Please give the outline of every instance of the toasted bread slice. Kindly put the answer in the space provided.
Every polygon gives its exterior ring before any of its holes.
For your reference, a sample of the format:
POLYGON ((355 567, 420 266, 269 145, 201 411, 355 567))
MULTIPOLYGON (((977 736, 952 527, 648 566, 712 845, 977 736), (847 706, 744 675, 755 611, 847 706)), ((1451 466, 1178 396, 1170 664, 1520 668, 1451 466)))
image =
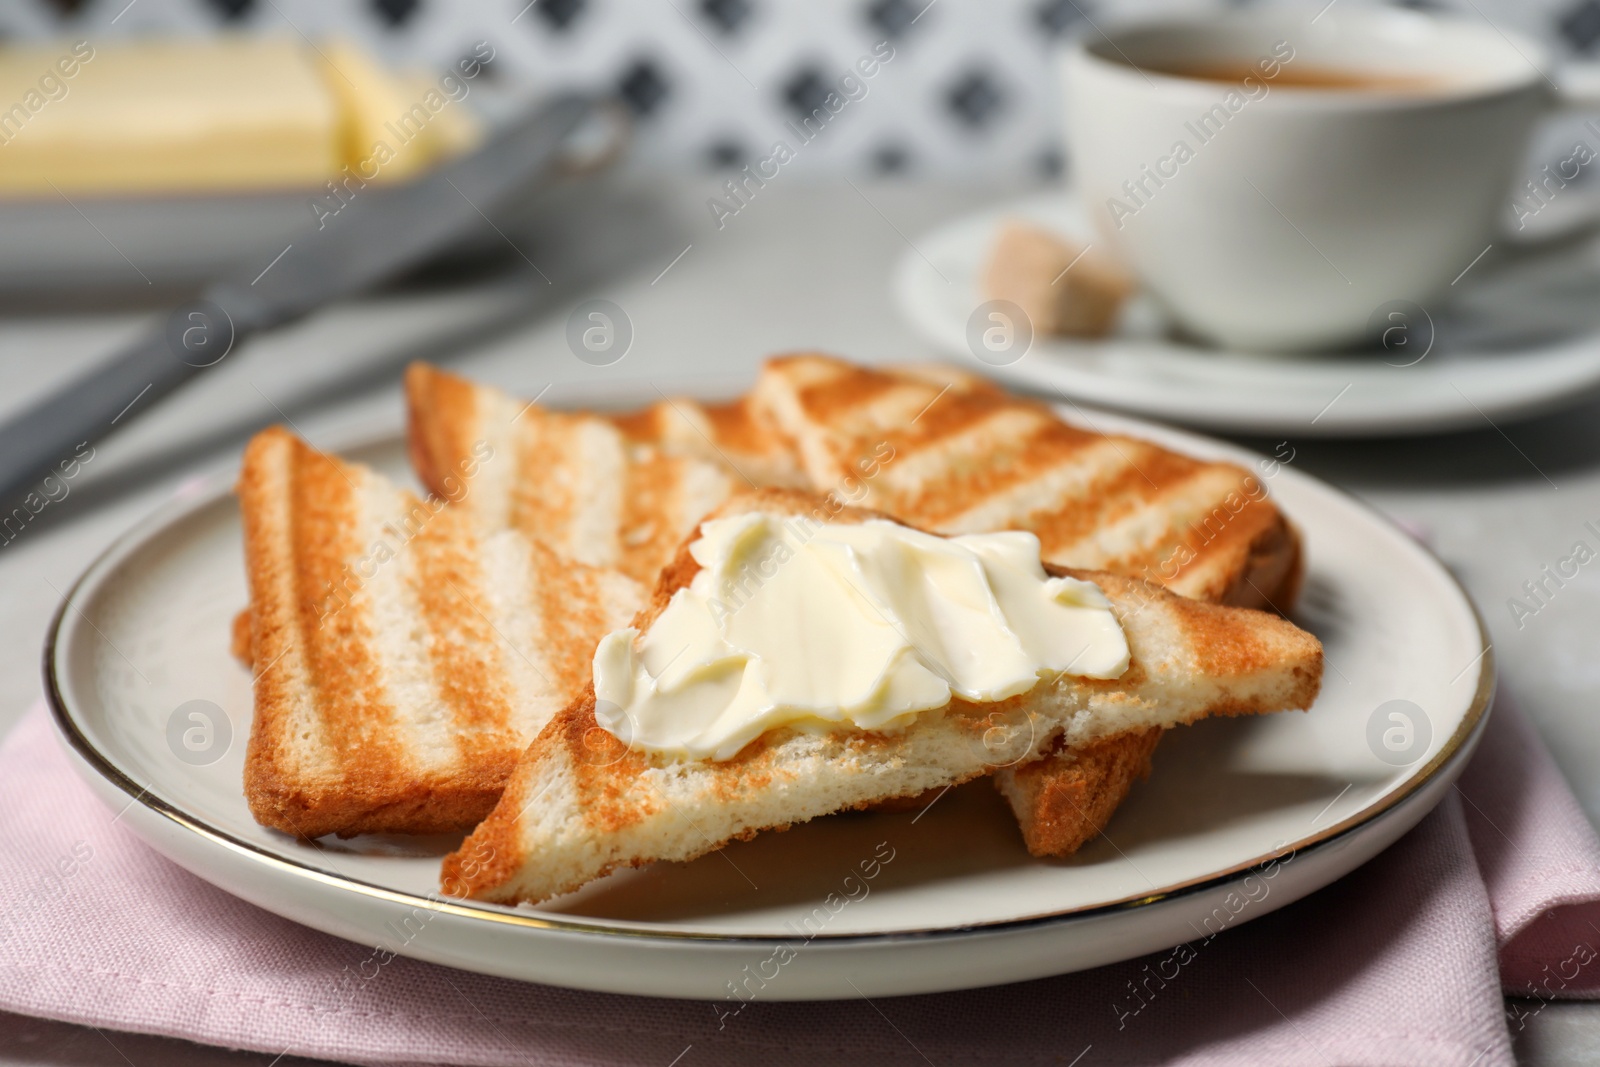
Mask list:
MULTIPOLYGON (((852 487, 855 499, 939 532, 958 533, 1017 528, 1038 533, 1046 561, 1143 577, 1197 599, 1248 607, 1289 608, 1297 591, 1303 565, 1299 539, 1252 474, 1233 465, 1201 462, 1133 438, 1097 434, 1066 425, 1042 405, 1010 396, 959 370, 873 371, 822 355, 797 355, 768 361, 752 397, 759 412, 791 438, 814 485, 852 487)), ((1038 855, 1067 855, 1100 832, 1131 786, 1146 770, 1159 733, 1107 741, 1090 759, 1059 746, 1039 764, 1000 770, 994 780, 1013 807, 1031 851, 1038 855)))
POLYGON ((302 837, 387 832, 429 833, 467 829, 488 814, 530 738, 583 688, 599 638, 628 621, 645 601, 645 589, 620 573, 577 564, 512 530, 482 537, 465 515, 435 496, 423 501, 367 468, 317 452, 282 428, 258 433, 246 449, 239 485, 250 593, 249 643, 255 670, 255 713, 246 756, 245 790, 253 815, 265 825, 302 837))
MULTIPOLYGON (((496 809, 443 864, 442 883, 448 893, 499 902, 536 902, 570 891, 615 869, 663 860, 686 860, 766 829, 786 826, 829 813, 957 783, 989 772, 996 763, 1026 761, 1062 737, 1074 748, 1131 731, 1162 728, 1212 715, 1254 714, 1310 706, 1320 684, 1323 654, 1317 640, 1273 614, 1190 601, 1136 579, 1051 566, 1051 572, 1093 581, 1103 589, 1123 625, 1131 651, 1131 664, 1117 680, 1093 680, 1064 675, 1009 700, 992 703, 953 702, 943 709, 923 713, 901 731, 771 731, 728 761, 673 761, 633 750, 596 724, 593 686, 556 716, 531 744, 496 809)), ((740 494, 717 514, 759 511, 854 523, 879 515, 850 507, 839 510, 815 495, 770 490, 740 494)), ((699 569, 685 543, 634 626, 644 630, 699 569)))
POLYGON ((510 528, 544 541, 561 554, 589 564, 614 568, 651 585, 688 530, 744 481, 733 462, 707 462, 695 449, 668 445, 661 440, 661 426, 696 418, 728 435, 721 444, 705 442, 707 448, 738 455, 754 467, 761 448, 741 406, 738 413, 696 407, 692 416, 682 404, 669 413, 618 419, 583 413, 555 412, 419 363, 406 370, 410 449, 414 469, 428 490, 450 499, 484 533, 510 528), (459 476, 466 465, 478 468, 469 486, 459 476), (655 440, 631 436, 655 425, 655 440))
POLYGON ((850 501, 948 535, 1016 528, 1038 534, 1047 561, 1146 578, 1183 595, 1214 602, 1256 607, 1291 599, 1300 559, 1298 536, 1268 499, 1260 479, 1236 465, 1198 460, 1133 437, 1100 434, 1067 424, 1045 405, 973 384, 970 377, 953 377, 942 387, 935 372, 919 376, 867 369, 833 357, 807 354, 769 359, 751 396, 756 409, 794 442, 813 488, 860 487, 850 501))

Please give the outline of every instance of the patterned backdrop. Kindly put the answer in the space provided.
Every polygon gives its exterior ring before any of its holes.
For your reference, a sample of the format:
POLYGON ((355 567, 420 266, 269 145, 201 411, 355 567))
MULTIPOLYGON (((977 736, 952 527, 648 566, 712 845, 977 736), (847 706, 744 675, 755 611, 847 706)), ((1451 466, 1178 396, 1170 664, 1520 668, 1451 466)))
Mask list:
MULTIPOLYGON (((1055 174, 1062 168, 1050 58, 1056 42, 1120 18, 1155 12, 1215 8, 1213 0, 733 0, 256 0, 0 0, 0 31, 19 38, 69 34, 97 40, 151 32, 209 33, 222 30, 357 38, 395 63, 443 69, 484 39, 496 50, 482 102, 491 107, 555 86, 607 87, 619 91, 640 120, 633 166, 713 169, 740 165, 766 155, 775 139, 795 140, 785 124, 810 114, 847 74, 851 99, 825 133, 798 153, 794 168, 874 175, 1010 176, 1055 174)), ((1545 40, 1564 58, 1600 55, 1600 0, 1413 0, 1407 6, 1449 9, 1545 40)))

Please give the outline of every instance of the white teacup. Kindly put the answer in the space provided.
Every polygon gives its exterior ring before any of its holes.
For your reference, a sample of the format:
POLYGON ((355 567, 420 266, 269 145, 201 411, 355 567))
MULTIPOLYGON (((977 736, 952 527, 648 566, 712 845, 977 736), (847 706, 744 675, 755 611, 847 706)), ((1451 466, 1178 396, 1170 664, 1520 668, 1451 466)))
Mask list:
POLYGON ((1062 66, 1073 179, 1100 232, 1184 328, 1221 345, 1267 352, 1330 349, 1361 343, 1379 309, 1405 299, 1425 304, 1439 297, 1499 236, 1535 120, 1562 102, 1541 47, 1486 23, 1398 10, 1340 7, 1316 11, 1256 10, 1158 20, 1086 37, 1068 49, 1062 66))

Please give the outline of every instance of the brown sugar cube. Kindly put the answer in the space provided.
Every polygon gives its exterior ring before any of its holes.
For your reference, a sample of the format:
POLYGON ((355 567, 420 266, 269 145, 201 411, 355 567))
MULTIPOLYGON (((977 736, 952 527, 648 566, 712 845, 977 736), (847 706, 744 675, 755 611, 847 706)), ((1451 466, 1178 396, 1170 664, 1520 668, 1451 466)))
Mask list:
POLYGON ((1124 301, 1137 286, 1133 278, 1105 256, 1030 224, 1009 222, 997 238, 982 282, 986 298, 1012 301, 1024 311, 1038 334, 1083 337, 1104 336, 1112 327, 1124 301))

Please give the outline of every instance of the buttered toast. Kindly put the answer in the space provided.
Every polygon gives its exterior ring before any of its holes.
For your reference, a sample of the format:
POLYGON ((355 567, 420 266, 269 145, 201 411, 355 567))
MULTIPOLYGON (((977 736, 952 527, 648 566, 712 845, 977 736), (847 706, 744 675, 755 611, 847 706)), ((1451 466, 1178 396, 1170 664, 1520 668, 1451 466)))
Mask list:
MULTIPOLYGON (((459 505, 472 511, 483 531, 512 526, 550 541, 579 559, 617 565, 647 585, 700 516, 741 486, 805 484, 847 502, 874 505, 905 521, 948 534, 1019 528, 1039 534, 1049 562, 1103 569, 1156 581, 1192 597, 1245 606, 1288 608, 1299 582, 1300 540, 1250 473, 1232 465, 1198 461, 1135 438, 1108 436, 1066 425, 1042 404, 1013 397, 981 378, 951 368, 922 366, 873 371, 829 356, 801 355, 768 360, 751 395, 719 406, 672 399, 623 416, 551 412, 419 363, 407 372, 411 453, 420 478, 437 493, 451 492, 451 471, 487 440, 508 461, 477 481, 459 505)), ((994 778, 1015 811, 1028 847, 1038 855, 1067 855, 1101 830, 1135 780, 1146 773, 1160 732, 1107 740, 1089 757, 1058 748, 1038 765, 1003 768, 994 778)))
MULTIPOLYGON (((535 902, 570 891, 614 869, 664 860, 686 860, 756 832, 963 781, 1041 754, 1059 739, 1075 750, 1119 734, 1167 727, 1212 715, 1256 714, 1311 705, 1320 684, 1322 653, 1317 640, 1276 615, 1186 600, 1138 579, 1050 566, 1050 573, 1094 582, 1102 589, 1127 639, 1132 658, 1119 677, 1093 680, 1063 673, 1009 699, 988 703, 950 702, 893 731, 771 729, 727 759, 672 759, 631 748, 598 723, 593 686, 555 716, 530 745, 497 807, 443 865, 442 884, 452 893, 503 903, 535 902)), ((741 493, 718 510, 717 517, 755 513, 849 524, 882 517, 804 493, 768 491, 741 493)), ((689 539, 670 564, 635 627, 645 632, 699 570, 689 539)))
MULTIPOLYGON (((757 412, 790 438, 813 485, 849 493, 852 501, 883 510, 904 521, 949 534, 1020 528, 1038 534, 1047 562, 1104 570, 1157 582, 1180 594, 1216 603, 1287 610, 1296 595, 1303 565, 1299 536, 1270 501, 1259 478, 1232 464, 1202 462, 1132 437, 1100 434, 1066 424, 1044 405, 1015 397, 958 372, 886 373, 823 355, 805 354, 769 359, 751 396, 757 412)), ((1093 753, 1074 753, 1060 746, 1041 761, 998 770, 994 781, 1013 807, 1029 849, 1036 855, 1068 855, 1101 831, 1135 780, 1148 773, 1159 730, 1102 742, 1093 753)))
MULTIPOLYGON (((250 593, 248 646, 254 666, 254 718, 246 756, 245 791, 253 814, 262 824, 302 837, 390 832, 424 833, 465 830, 492 809, 522 750, 547 720, 584 688, 599 637, 628 622, 645 601, 646 589, 620 573, 573 562, 513 530, 482 536, 466 514, 440 498, 419 499, 367 468, 316 451, 285 430, 276 427, 259 433, 246 448, 239 486, 250 593)), ((480 468, 459 467, 453 475, 468 485, 499 458, 484 452, 480 468)))

